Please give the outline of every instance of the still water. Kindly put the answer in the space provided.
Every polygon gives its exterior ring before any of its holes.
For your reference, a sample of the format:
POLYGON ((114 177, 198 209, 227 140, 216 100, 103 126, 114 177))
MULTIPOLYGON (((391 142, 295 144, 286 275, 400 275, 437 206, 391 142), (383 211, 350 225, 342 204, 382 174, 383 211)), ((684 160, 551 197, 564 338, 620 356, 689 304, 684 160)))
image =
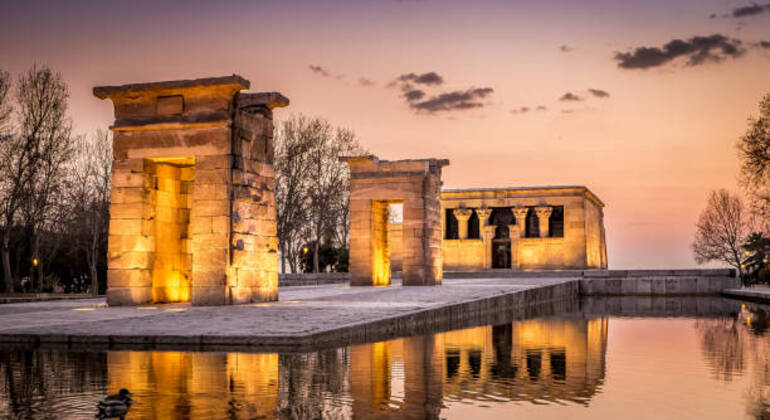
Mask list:
POLYGON ((701 318, 672 318, 569 315, 523 320, 307 353, 235 353, 144 351, 71 351, 59 349, 22 349, 0 348, 0 418, 95 418, 97 401, 124 388, 131 390, 135 402, 126 419, 222 418, 235 419, 270 418, 436 418, 461 419, 531 418, 546 419, 755 419, 770 419, 770 337, 767 307, 731 302, 731 310, 701 318))

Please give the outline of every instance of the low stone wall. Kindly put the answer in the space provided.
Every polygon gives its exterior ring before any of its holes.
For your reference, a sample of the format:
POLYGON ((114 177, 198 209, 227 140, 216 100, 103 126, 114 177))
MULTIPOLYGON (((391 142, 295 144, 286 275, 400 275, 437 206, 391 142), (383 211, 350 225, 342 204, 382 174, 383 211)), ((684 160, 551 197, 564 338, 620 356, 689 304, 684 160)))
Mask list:
POLYGON ((584 296, 581 300, 581 309, 583 316, 588 318, 597 317, 684 317, 725 317, 740 310, 741 303, 734 300, 713 295, 705 296, 651 296, 584 296))
POLYGON ((734 269, 705 269, 703 270, 592 270, 584 271, 580 283, 580 294, 586 296, 664 296, 721 294, 724 289, 740 288, 740 280, 735 275, 734 269))
POLYGON ((279 277, 279 286, 282 287, 298 286, 321 285, 328 284, 345 283, 349 282, 349 273, 343 272, 327 272, 325 273, 302 273, 280 274, 279 277))

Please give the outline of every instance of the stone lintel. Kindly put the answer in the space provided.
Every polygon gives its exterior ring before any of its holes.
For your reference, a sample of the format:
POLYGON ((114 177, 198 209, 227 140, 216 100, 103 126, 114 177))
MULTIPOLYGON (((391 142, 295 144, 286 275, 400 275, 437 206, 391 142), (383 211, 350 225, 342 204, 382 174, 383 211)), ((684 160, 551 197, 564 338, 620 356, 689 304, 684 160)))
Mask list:
POLYGON ((172 92, 192 88, 217 87, 230 86, 239 90, 250 88, 250 82, 242 77, 234 74, 229 76, 167 81, 109 86, 99 86, 93 88, 93 95, 101 99, 112 98, 127 95, 134 95, 150 91, 156 93, 172 92))
POLYGON ((449 160, 432 158, 426 159, 410 159, 390 161, 384 160, 380 160, 376 155, 365 155, 361 156, 351 156, 341 157, 340 159, 348 164, 353 178, 363 178, 372 176, 383 177, 405 177, 417 175, 424 175, 435 171, 449 165, 449 160))
POLYGON ((237 104, 239 109, 254 107, 263 107, 271 110, 275 108, 285 107, 289 105, 290 99, 278 92, 260 92, 258 93, 240 93, 237 97, 237 104))
POLYGON ((189 128, 185 125, 217 122, 225 120, 232 120, 234 111, 233 100, 238 91, 249 87, 249 82, 236 74, 232 76, 185 80, 96 87, 93 90, 94 95, 102 99, 111 98, 115 109, 115 122, 111 128, 116 131, 129 127, 150 126, 150 129, 170 129, 189 128))

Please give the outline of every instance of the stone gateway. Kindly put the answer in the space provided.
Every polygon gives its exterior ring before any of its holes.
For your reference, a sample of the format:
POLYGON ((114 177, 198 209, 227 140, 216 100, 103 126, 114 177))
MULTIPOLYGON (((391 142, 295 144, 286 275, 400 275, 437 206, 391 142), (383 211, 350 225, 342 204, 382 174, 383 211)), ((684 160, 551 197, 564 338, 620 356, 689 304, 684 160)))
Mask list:
POLYGON ((250 86, 249 80, 234 76, 99 87, 93 89, 95 97, 112 99, 115 111, 113 150, 114 154, 109 228, 107 301, 109 305, 136 305, 148 303, 189 302, 195 305, 218 305, 278 300, 276 216, 274 189, 272 108, 288 106, 288 99, 277 93, 239 93, 250 86))
POLYGON ((449 160, 437 159, 424 159, 389 161, 380 161, 376 156, 344 157, 350 169, 350 285, 389 285, 391 276, 391 256, 388 238, 389 205, 399 203, 403 205, 403 224, 401 242, 395 246, 403 250, 402 267, 403 285, 439 285, 442 280, 440 192, 442 167, 449 164, 449 160))

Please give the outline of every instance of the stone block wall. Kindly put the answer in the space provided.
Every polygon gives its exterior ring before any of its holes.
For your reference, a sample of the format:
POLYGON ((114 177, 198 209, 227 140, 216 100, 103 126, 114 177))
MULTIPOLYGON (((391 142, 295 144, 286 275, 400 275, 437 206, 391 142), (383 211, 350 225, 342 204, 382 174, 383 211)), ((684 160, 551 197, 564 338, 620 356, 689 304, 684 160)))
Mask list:
POLYGON ((401 224, 390 224, 388 227, 388 244, 390 255, 390 265, 391 271, 402 271, 403 245, 403 232, 401 224))
POLYGON ((404 285, 427 285, 440 284, 442 276, 441 247, 440 185, 441 167, 448 164, 446 160, 429 159, 394 161, 381 161, 372 156, 345 158, 351 170, 350 205, 350 263, 351 285, 377 285, 384 278, 390 278, 389 255, 387 240, 387 203, 403 202, 402 245, 402 276, 404 285))
MULTIPOLYGON (((515 262, 513 269, 533 270, 607 268, 606 247, 603 222, 603 203, 586 187, 579 186, 549 187, 498 188, 446 190, 441 193, 442 218, 446 219, 447 209, 472 211, 481 216, 477 217, 479 225, 477 230, 482 237, 474 241, 490 242, 494 235, 494 226, 489 225, 488 218, 493 208, 530 209, 530 213, 540 208, 547 221, 548 207, 561 206, 564 211, 563 237, 550 236, 541 230, 541 237, 527 237, 523 236, 526 211, 521 218, 513 218, 511 226, 518 227, 519 237, 511 239, 511 261, 515 262), (485 228, 493 228, 491 235, 484 235, 485 228)), ((470 239, 445 239, 442 246, 446 270, 483 270, 492 268, 492 244, 487 242, 486 258, 476 258, 476 244, 470 239)), ((458 230, 467 231, 461 224, 470 222, 466 219, 458 221, 458 230)), ((442 228, 448 225, 442 220, 442 228)))
POLYGON ((723 290, 740 287, 740 279, 735 276, 734 270, 724 269, 705 269, 701 270, 633 270, 585 271, 580 281, 580 294, 588 296, 663 296, 720 294, 723 290))
POLYGON ((274 192, 272 108, 287 105, 289 100, 276 93, 238 94, 250 84, 238 76, 223 77, 95 88, 93 93, 100 98, 110 98, 115 106, 113 179, 108 262, 108 304, 116 305, 187 301, 197 305, 218 305, 278 299, 276 217, 274 192))

